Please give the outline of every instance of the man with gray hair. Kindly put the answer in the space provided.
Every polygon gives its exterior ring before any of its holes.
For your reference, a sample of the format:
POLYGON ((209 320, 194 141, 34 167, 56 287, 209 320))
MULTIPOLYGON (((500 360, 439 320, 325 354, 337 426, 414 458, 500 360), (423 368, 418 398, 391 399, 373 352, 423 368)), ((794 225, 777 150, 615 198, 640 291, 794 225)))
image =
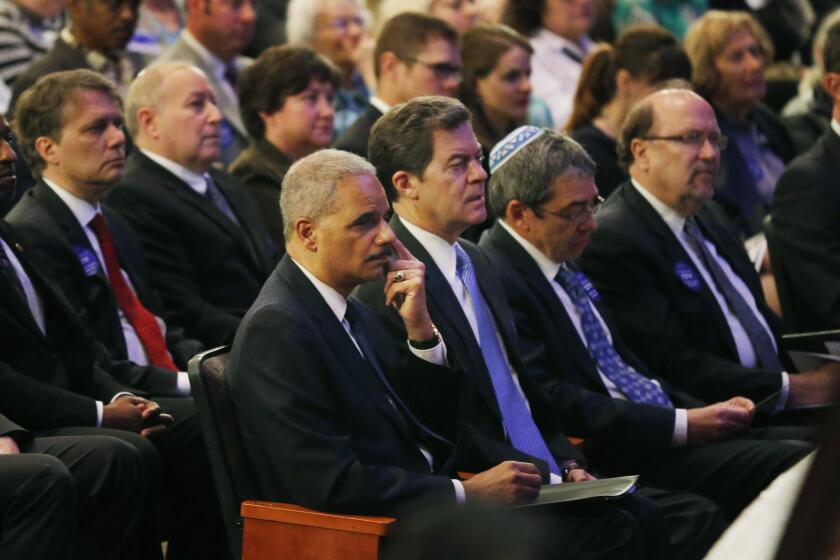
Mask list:
MULTIPOLYGON (((621 424, 592 420, 575 394, 570 394, 563 407, 549 401, 530 374, 517 345, 517 335, 503 289, 490 262, 480 248, 458 237, 470 226, 485 221, 484 182, 487 176, 482 164, 482 150, 470 126, 468 110, 457 100, 440 96, 419 97, 391 109, 373 128, 370 143, 370 156, 393 201, 395 214, 390 224, 397 238, 424 264, 428 286, 429 313, 447 345, 450 359, 464 370, 463 375, 428 379, 422 385, 406 386, 419 416, 452 441, 457 441, 462 471, 482 466, 474 450, 494 446, 493 452, 508 458, 537 463, 544 482, 554 484, 592 480, 583 452, 570 444, 566 434, 585 437, 599 429, 598 422, 617 439, 631 436, 621 424), (457 406, 448 410, 439 404, 454 398, 457 406)), ((667 492, 646 488, 619 501, 597 504, 597 509, 571 508, 579 522, 564 550, 569 557, 663 557, 700 558, 722 529, 720 511, 709 500, 686 493, 667 492), (626 517, 630 525, 607 528, 617 515, 626 517), (587 535, 596 542, 587 544, 587 535)), ((405 331, 392 310, 382 301, 380 282, 367 284, 359 290, 359 297, 376 312, 394 341, 405 339, 405 331)), ((617 408, 610 399, 601 399, 608 406, 617 408)))
POLYGON ((450 478, 452 445, 422 425, 400 399, 388 376, 401 383, 457 374, 442 367, 446 350, 426 310, 424 267, 398 242, 386 221, 390 209, 373 167, 359 156, 335 150, 322 150, 295 162, 284 177, 281 199, 287 253, 268 280, 236 333, 230 360, 231 389, 243 424, 245 444, 255 468, 261 498, 287 501, 327 511, 390 515, 429 504, 487 500, 509 505, 529 502, 539 494, 541 478, 534 464, 508 461, 465 481, 450 478), (367 308, 349 294, 360 284, 385 277, 386 285, 379 297, 398 312, 407 334, 408 360, 402 364, 367 308))
POLYGON ((166 63, 149 67, 133 82, 126 98, 126 124, 138 149, 127 159, 122 180, 109 194, 107 203, 128 221, 139 238, 149 265, 149 277, 171 314, 168 320, 184 329, 186 335, 211 347, 229 341, 272 267, 274 249, 255 203, 245 188, 229 175, 212 167, 219 155, 221 117, 213 90, 204 73, 196 67, 183 63, 166 63))
POLYGON ((592 416, 594 424, 606 427, 615 422, 626 430, 621 438, 611 438, 607 428, 591 437, 590 458, 607 473, 639 472, 657 487, 696 492, 713 500, 732 518, 779 474, 801 458, 811 447, 804 443, 749 439, 754 433, 730 439, 750 427, 752 401, 739 397, 709 406, 655 378, 623 342, 599 294, 574 263, 597 226, 594 217, 602 202, 593 180, 594 163, 577 142, 556 131, 526 126, 515 130, 491 151, 490 207, 499 220, 480 242, 498 274, 514 314, 520 350, 531 373, 558 406, 577 390, 579 406, 592 416))

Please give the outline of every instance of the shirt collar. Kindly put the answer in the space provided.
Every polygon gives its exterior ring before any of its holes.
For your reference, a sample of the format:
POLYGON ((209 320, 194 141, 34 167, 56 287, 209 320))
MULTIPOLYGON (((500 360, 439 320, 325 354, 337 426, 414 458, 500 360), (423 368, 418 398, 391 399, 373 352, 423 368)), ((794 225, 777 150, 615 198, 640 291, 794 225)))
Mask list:
POLYGON ((645 200, 649 203, 665 222, 678 237, 683 230, 686 220, 686 218, 677 213, 675 210, 668 206, 653 195, 643 186, 631 177, 631 183, 645 200))
POLYGON ((345 317, 347 306, 347 299, 334 289, 317 278, 297 261, 290 257, 292 261, 312 283, 316 289, 325 301, 328 306, 335 315, 339 322, 343 321, 345 317))
POLYGON ((840 136, 840 122, 833 118, 831 120, 831 127, 836 134, 840 136))
POLYGON ((515 241, 517 241, 520 245, 531 257, 536 263, 539 268, 549 281, 553 281, 562 263, 557 263, 553 261, 531 243, 520 235, 508 224, 502 218, 496 222, 507 231, 515 241))
POLYGON ((451 283, 454 279, 456 275, 457 259, 454 246, 444 239, 413 224, 401 217, 400 219, 408 231, 417 239, 430 255, 435 264, 441 271, 447 281, 451 283))
POLYGON ((229 63, 227 63, 212 53, 192 35, 190 31, 185 28, 182 32, 182 37, 184 41, 199 57, 207 66, 215 76, 220 77, 224 76, 226 68, 231 64, 235 65, 235 59, 229 63))
POLYGON ((544 28, 540 28, 532 38, 546 44, 552 51, 561 52, 566 48, 577 54, 582 58, 591 50, 593 43, 591 39, 585 35, 581 38, 580 42, 576 43, 558 35, 544 28))
POLYGON ((43 178, 44 183, 65 203, 79 223, 83 228, 87 227, 90 222, 100 211, 99 203, 94 205, 72 194, 59 186, 49 179, 43 178))
POLYGON ((140 148, 140 151, 149 158, 175 175, 190 186, 194 191, 203 196, 206 194, 208 174, 198 174, 175 162, 165 157, 145 149, 140 148))
POLYGON ((380 98, 376 96, 371 96, 369 100, 370 104, 384 114, 390 110, 391 106, 385 102, 380 98))

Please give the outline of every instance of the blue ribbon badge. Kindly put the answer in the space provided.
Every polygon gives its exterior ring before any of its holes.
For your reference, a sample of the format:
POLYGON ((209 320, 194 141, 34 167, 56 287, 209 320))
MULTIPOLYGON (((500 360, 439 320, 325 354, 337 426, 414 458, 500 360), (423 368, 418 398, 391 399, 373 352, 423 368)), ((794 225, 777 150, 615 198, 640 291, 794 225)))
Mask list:
POLYGON ((578 272, 575 274, 577 283, 582 287, 591 301, 596 302, 600 302, 601 298, 600 294, 596 289, 587 276, 581 272, 578 272))
POLYGON ((694 268, 684 261, 677 261, 674 266, 674 270, 678 278, 691 290, 696 292, 701 290, 702 286, 702 283, 694 268))
POLYGON ((73 248, 84 270, 85 275, 89 277, 97 274, 100 269, 100 264, 98 259, 94 252, 90 248, 79 245, 74 245, 73 248))

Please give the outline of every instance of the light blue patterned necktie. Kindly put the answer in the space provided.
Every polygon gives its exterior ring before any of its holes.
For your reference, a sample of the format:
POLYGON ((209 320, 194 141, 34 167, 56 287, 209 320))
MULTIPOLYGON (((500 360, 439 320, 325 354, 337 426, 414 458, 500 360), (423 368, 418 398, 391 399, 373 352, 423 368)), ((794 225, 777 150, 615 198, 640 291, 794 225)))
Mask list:
POLYGON ((205 175, 205 180, 207 187, 205 195, 217 208, 224 215, 234 224, 241 227, 241 225, 236 215, 224 195, 209 175, 205 175))
POLYGON ((743 327, 752 345, 759 363, 764 368, 781 371, 783 368, 770 336, 747 303, 744 298, 740 295, 706 245, 703 237, 696 222, 693 218, 688 218, 685 223, 684 230, 693 243, 706 267, 729 306, 743 327))
POLYGON ((523 397, 517 388, 503 352, 491 313, 479 289, 471 262, 469 257, 460 246, 455 245, 457 274, 466 288, 472 302, 479 333, 479 345, 489 373, 505 429, 514 447, 518 450, 534 457, 542 459, 548 463, 550 471, 559 475, 560 470, 545 441, 534 421, 523 397))
POLYGON ((630 401, 673 408, 673 403, 659 385, 641 374, 624 362, 611 343, 604 328, 594 310, 584 287, 585 276, 580 272, 574 272, 564 265, 558 269, 555 279, 571 298, 581 315, 581 323, 586 343, 590 353, 599 368, 619 389, 630 401))

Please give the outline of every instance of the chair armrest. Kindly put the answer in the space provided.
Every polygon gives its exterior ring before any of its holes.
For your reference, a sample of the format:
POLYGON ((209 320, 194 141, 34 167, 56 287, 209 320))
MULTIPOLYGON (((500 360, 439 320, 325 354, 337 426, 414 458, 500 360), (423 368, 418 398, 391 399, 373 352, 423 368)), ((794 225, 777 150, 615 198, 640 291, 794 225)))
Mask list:
POLYGON ((244 520, 254 519, 345 531, 382 536, 387 535, 395 519, 390 517, 336 514, 313 510, 300 506, 285 503, 264 501, 255 501, 249 500, 242 502, 240 513, 244 520))

